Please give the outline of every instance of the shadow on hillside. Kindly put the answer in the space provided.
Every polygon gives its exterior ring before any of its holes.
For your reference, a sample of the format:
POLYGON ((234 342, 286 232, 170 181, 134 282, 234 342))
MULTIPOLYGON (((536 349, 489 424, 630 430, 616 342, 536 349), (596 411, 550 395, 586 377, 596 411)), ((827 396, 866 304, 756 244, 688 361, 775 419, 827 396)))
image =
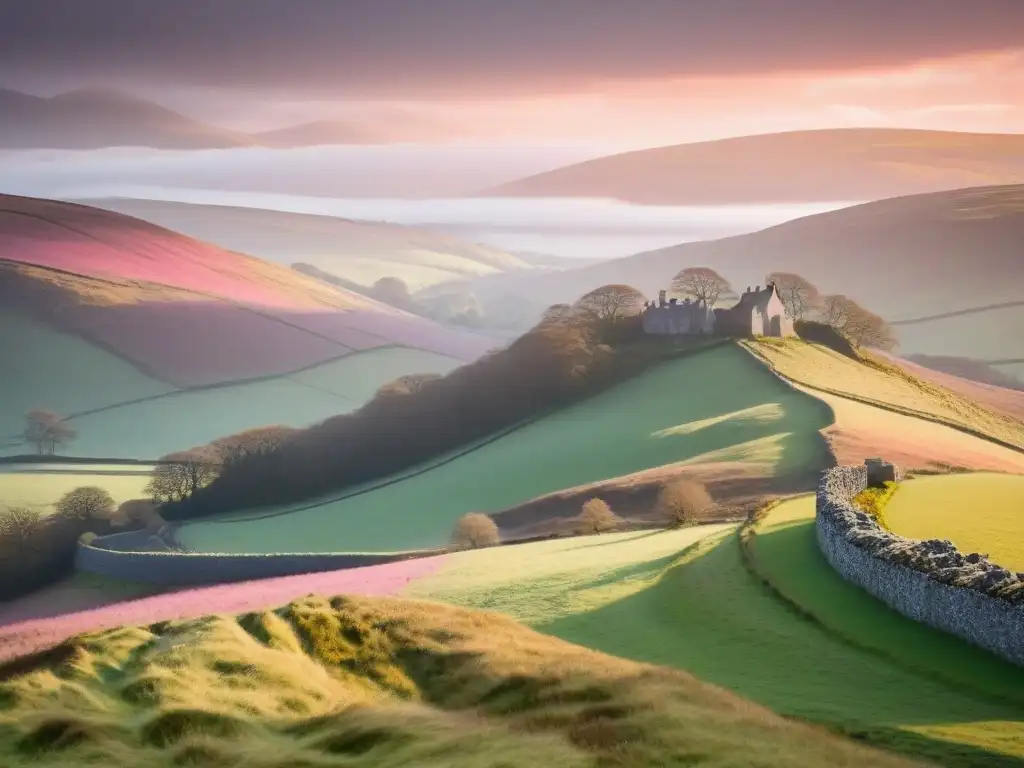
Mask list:
POLYGON ((669 565, 655 585, 596 610, 535 626, 538 630, 596 650, 634 660, 679 668, 787 715, 862 734, 894 750, 937 757, 947 766, 1021 765, 1022 761, 898 730, 894 724, 911 727, 977 723, 1024 722, 1024 708, 995 704, 976 699, 851 647, 791 611, 751 577, 742 566, 737 538, 729 534, 678 565, 669 565))

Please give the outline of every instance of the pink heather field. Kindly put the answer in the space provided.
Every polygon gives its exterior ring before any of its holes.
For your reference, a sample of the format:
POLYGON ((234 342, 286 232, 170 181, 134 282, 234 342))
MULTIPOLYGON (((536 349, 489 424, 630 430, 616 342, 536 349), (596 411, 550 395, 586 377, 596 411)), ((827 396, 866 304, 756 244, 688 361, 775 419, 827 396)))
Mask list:
POLYGON ((0 254, 22 262, 90 276, 140 280, 224 296, 234 300, 281 307, 295 306, 295 301, 267 287, 247 280, 244 271, 250 264, 247 258, 134 220, 124 219, 137 225, 130 228, 114 228, 107 226, 88 209, 57 204, 41 205, 31 200, 14 208, 7 197, 0 213, 0 254))
POLYGON ((0 607, 0 662, 47 649, 74 635, 125 625, 145 625, 160 621, 191 618, 220 613, 241 613, 272 608, 311 594, 353 594, 369 596, 395 595, 418 580, 434 574, 445 563, 447 556, 441 555, 382 565, 229 584, 178 591, 147 597, 89 606, 65 590, 60 607, 71 612, 39 618, 38 595, 0 607))

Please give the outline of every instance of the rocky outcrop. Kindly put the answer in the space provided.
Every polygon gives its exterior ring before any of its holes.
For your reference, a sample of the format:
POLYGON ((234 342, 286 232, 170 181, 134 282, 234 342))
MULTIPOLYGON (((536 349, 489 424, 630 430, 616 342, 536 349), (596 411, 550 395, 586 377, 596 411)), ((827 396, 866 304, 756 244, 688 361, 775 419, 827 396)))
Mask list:
POLYGON ((1014 663, 1024 666, 1024 573, 1015 573, 990 562, 985 555, 974 553, 964 555, 948 540, 915 541, 903 538, 881 528, 874 517, 856 508, 852 499, 868 486, 868 467, 836 467, 825 472, 819 485, 816 503, 816 526, 819 545, 828 562, 847 580, 856 584, 904 615, 984 648, 1014 663))

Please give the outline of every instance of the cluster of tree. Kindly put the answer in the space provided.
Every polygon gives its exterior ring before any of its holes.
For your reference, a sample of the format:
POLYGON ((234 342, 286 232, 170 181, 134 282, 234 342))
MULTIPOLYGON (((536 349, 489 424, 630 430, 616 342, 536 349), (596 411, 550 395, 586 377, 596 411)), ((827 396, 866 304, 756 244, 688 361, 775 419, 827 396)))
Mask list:
POLYGON ((115 511, 115 502, 104 489, 92 485, 68 491, 54 506, 53 512, 49 514, 28 507, 18 506, 0 509, 0 600, 12 599, 53 583, 69 574, 73 568, 74 552, 80 537, 88 533, 103 535, 114 531, 111 519, 115 511))
POLYGON ((296 501, 388 476, 509 428, 551 408, 560 407, 622 379, 650 363, 650 358, 618 354, 625 341, 641 336, 637 316, 644 297, 629 286, 608 286, 588 293, 574 305, 552 307, 537 326, 507 346, 444 376, 405 376, 381 388, 372 400, 355 412, 334 417, 312 427, 288 432, 266 449, 218 462, 210 450, 201 448, 192 461, 179 456, 173 467, 174 478, 153 488, 154 496, 165 502, 162 513, 166 519, 178 520, 231 510, 296 501))
POLYGON ((508 307, 503 307, 501 312, 486 312, 476 297, 467 290, 453 289, 447 292, 431 296, 413 295, 408 286, 401 278, 390 276, 380 278, 371 286, 366 286, 330 273, 307 263, 294 263, 292 269, 325 282, 368 297, 410 313, 440 322, 475 329, 486 327, 521 327, 521 312, 510 312, 508 307))
POLYGON ((823 295, 811 282, 796 274, 779 272, 768 275, 767 282, 775 284, 790 316, 797 322, 818 322, 836 330, 856 349, 867 347, 890 350, 897 345, 895 332, 884 319, 868 310, 846 295, 823 295))
POLYGON ((59 448, 69 443, 77 437, 77 431, 65 418, 52 411, 43 409, 32 409, 26 415, 26 426, 22 434, 22 438, 35 449, 36 453, 42 455, 54 455, 59 448))

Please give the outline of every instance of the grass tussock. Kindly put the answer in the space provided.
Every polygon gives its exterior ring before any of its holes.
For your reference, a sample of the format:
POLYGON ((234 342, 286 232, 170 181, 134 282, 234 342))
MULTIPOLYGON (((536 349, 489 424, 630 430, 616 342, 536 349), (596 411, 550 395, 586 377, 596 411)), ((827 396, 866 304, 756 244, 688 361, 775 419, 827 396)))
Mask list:
POLYGON ((467 766, 696 766, 894 766, 911 764, 783 718, 680 672, 646 666, 593 652, 534 632, 503 616, 411 600, 308 597, 277 610, 235 617, 219 616, 95 634, 71 640, 69 653, 46 659, 0 683, 0 764, 6 766, 111 765, 152 768, 167 766, 467 766))
POLYGON ((854 505, 859 509, 874 517, 879 526, 886 530, 891 530, 885 515, 885 507, 898 489, 899 485, 893 482, 886 482, 880 487, 869 487, 855 496, 853 500, 854 505))

